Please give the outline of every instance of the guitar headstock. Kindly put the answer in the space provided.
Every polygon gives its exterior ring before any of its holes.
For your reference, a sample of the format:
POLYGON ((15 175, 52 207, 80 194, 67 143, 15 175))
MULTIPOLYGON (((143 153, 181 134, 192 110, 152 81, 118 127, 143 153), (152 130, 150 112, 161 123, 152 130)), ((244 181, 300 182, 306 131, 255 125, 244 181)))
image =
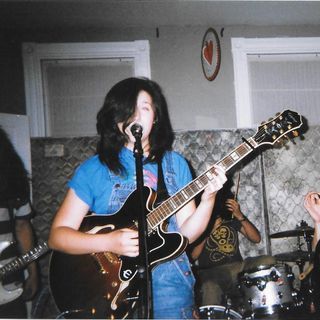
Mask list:
POLYGON ((252 137, 258 145, 265 144, 270 144, 272 145, 279 141, 284 136, 288 137, 288 133, 293 137, 299 136, 297 129, 301 127, 303 123, 302 120, 302 116, 297 113, 296 111, 286 110, 267 122, 266 122, 259 126, 257 133, 252 137))

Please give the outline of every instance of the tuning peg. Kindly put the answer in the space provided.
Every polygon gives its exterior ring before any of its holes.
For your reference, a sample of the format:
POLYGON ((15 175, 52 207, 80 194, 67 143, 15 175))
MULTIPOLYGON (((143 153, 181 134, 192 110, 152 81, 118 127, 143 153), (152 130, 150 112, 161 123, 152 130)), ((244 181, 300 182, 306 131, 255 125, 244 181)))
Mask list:
POLYGON ((297 130, 293 130, 295 131, 292 131, 292 133, 294 137, 298 137, 299 136, 299 132, 297 130))
POLYGON ((280 121, 281 119, 282 121, 283 117, 280 112, 277 112, 276 115, 276 119, 278 116, 280 121))

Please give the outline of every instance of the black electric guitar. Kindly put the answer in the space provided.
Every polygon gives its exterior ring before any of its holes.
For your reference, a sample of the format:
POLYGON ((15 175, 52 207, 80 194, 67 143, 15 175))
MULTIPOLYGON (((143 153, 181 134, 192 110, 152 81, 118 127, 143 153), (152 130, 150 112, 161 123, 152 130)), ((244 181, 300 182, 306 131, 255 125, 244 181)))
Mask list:
MULTIPOLYGON (((116 319, 128 317, 134 309, 138 296, 137 258, 130 258, 114 254, 110 252, 96 253, 84 255, 70 255, 54 251, 51 256, 49 281, 52 295, 59 310, 65 315, 77 318, 103 318, 116 319)), ((185 238, 179 233, 165 231, 165 220, 175 213, 204 189, 215 174, 214 165, 175 194, 163 202, 156 209, 152 207, 157 196, 152 189, 144 186, 144 197, 147 214, 148 237, 147 242, 149 251, 148 258, 151 269, 161 263, 179 256, 185 249, 187 245, 185 238)), ((294 111, 286 110, 271 120, 259 127, 257 133, 246 140, 216 164, 227 171, 258 147, 262 145, 272 145, 282 137, 291 131, 295 137, 302 124, 302 117, 294 111)), ((137 219, 139 214, 135 208, 138 195, 134 190, 119 211, 111 216, 93 214, 85 217, 81 225, 80 229, 85 232, 94 234, 99 233, 105 233, 118 229, 126 227, 137 229, 137 219)))
MULTIPOLYGON (((2 281, 6 277, 15 272, 22 269, 27 265, 45 253, 49 250, 48 246, 46 242, 39 243, 40 244, 24 254, 12 260, 6 264, 0 267, 0 305, 5 304, 16 299, 23 293, 23 289, 19 287, 11 290, 3 288, 2 281)), ((0 243, 0 251, 2 252, 13 243, 9 241, 5 241, 0 243)))

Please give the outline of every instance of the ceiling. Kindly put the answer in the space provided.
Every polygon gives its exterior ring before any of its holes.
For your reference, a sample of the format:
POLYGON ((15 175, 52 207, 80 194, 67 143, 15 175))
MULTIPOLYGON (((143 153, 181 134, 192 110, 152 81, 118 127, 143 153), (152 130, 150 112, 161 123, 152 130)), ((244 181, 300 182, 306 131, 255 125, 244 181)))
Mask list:
POLYGON ((239 1, 189 0, 68 0, 16 0, 4 1, 0 0, 0 28, 5 29, 25 30, 32 29, 57 29, 76 28, 81 29, 96 28, 100 29, 114 27, 153 27, 168 26, 227 25, 254 25, 258 26, 297 25, 320 25, 320 1, 239 1))

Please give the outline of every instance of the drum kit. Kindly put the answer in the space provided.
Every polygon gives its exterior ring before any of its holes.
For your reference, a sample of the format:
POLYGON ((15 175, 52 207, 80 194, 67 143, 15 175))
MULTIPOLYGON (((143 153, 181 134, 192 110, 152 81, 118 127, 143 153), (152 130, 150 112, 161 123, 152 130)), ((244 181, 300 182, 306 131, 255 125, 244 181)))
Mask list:
POLYGON ((308 319, 314 319, 311 314, 316 311, 312 308, 312 287, 311 278, 306 275, 304 281, 300 278, 300 288, 295 288, 293 284, 296 277, 292 271, 292 265, 298 265, 300 276, 303 272, 307 273, 309 271, 304 271, 306 263, 312 266, 312 241, 314 229, 310 227, 303 221, 295 229, 276 233, 269 235, 270 239, 278 239, 288 237, 297 237, 299 250, 274 255, 277 262, 275 265, 261 265, 254 269, 244 271, 239 274, 238 279, 238 286, 240 294, 243 298, 241 307, 232 308, 233 304, 230 302, 223 306, 215 305, 202 306, 199 310, 201 319, 301 319, 301 315, 305 316, 309 314, 308 319), (307 251, 301 250, 300 237, 304 237, 307 247, 307 251))

